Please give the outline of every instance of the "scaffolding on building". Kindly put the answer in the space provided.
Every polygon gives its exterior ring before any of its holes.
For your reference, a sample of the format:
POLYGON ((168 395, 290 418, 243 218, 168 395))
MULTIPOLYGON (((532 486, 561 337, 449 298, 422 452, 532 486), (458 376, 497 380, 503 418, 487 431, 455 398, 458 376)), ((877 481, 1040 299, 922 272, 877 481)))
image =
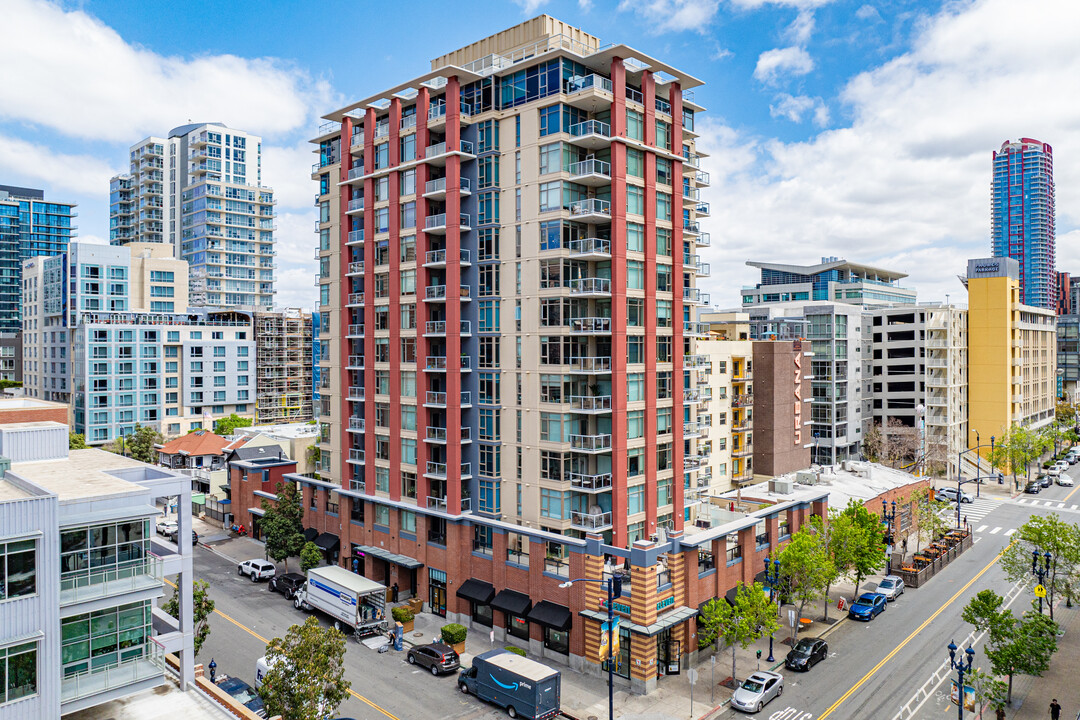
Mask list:
POLYGON ((255 313, 256 364, 256 402, 255 425, 309 421, 313 419, 312 394, 313 390, 312 317, 309 311, 293 308, 280 311, 255 313))

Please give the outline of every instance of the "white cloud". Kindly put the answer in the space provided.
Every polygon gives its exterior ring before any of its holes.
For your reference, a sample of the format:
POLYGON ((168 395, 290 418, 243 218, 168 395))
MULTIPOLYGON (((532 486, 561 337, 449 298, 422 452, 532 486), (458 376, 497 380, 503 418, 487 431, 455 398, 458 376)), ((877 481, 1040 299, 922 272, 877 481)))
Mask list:
POLYGON ((813 13, 810 11, 804 10, 799 12, 796 18, 792 23, 785 31, 783 36, 786 41, 796 45, 805 45, 809 40, 815 27, 815 21, 813 13))
POLYGON ((709 55, 709 59, 715 62, 734 56, 734 53, 729 49, 722 46, 717 42, 714 42, 714 50, 709 55))
POLYGON ((275 135, 309 124, 311 109, 329 107, 330 86, 281 61, 269 58, 249 59, 228 55, 188 57, 166 57, 126 42, 118 33, 93 16, 78 10, 67 11, 55 4, 30 0, 5 0, 3 18, 4 31, 0 49, 0 66, 23 71, 6 73, 0 118, 51 127, 66 135, 132 144, 148 134, 160 134, 185 122, 220 121, 258 134, 275 135))
POLYGON ((107 202, 109 179, 119 171, 102 160, 91 156, 57 153, 46 147, 0 133, 0 176, 26 178, 37 181, 53 190, 97 194, 107 202))
POLYGON ((776 48, 760 53, 753 75, 755 79, 767 84, 776 84, 785 75, 800 76, 811 72, 815 66, 813 59, 804 48, 794 47, 776 48))
POLYGON ((313 229, 317 214, 313 208, 306 212, 291 213, 287 212, 279 213, 276 222, 278 229, 275 235, 278 267, 276 273, 277 296, 275 300, 275 306, 311 308, 317 302, 317 291, 314 284, 318 268, 314 258, 316 251, 313 229))
POLYGON ((819 8, 832 3, 836 0, 730 0, 731 4, 736 7, 743 9, 758 9, 768 5, 772 5, 795 8, 801 10, 805 10, 819 8))
POLYGON ((775 117, 782 117, 799 124, 808 112, 812 113, 815 124, 822 127, 828 124, 830 114, 828 109, 821 97, 795 96, 781 92, 775 99, 775 104, 770 105, 770 116, 775 117))
POLYGON ((918 287, 921 299, 965 299, 957 278, 968 258, 989 256, 991 153, 1005 140, 1027 135, 1051 143, 1055 148, 1059 270, 1080 269, 1080 164, 1064 160, 1080 156, 1080 97, 1061 89, 1073 86, 1080 73, 1080 7, 1045 1, 1026 3, 1024 23, 1012 22, 1016 6, 1008 0, 985 0, 974 4, 954 5, 923 23, 910 51, 851 79, 840 97, 852 119, 848 127, 829 129, 798 143, 755 137, 704 119, 699 125, 701 148, 712 156, 703 160, 703 169, 712 173, 712 186, 703 192, 714 213, 702 225, 713 234, 712 248, 701 250, 715 270, 710 282, 714 303, 738 304, 737 287, 757 281, 754 273, 743 265, 750 258, 816 263, 822 255, 837 255, 910 273, 906 285, 918 287))
POLYGON ((642 18, 645 22, 650 32, 657 34, 690 30, 705 34, 708 26, 718 11, 720 0, 621 0, 618 6, 618 11, 630 11, 642 18))
POLYGON ((882 21, 880 13, 873 5, 866 4, 857 9, 855 15, 857 19, 864 20, 870 20, 876 22, 882 21))
POLYGON ((522 9, 523 13, 527 15, 531 15, 537 12, 542 7, 547 4, 550 0, 514 0, 515 4, 519 5, 522 9))
POLYGON ((593 5, 593 0, 578 0, 578 7, 581 12, 588 13, 592 9, 593 5))

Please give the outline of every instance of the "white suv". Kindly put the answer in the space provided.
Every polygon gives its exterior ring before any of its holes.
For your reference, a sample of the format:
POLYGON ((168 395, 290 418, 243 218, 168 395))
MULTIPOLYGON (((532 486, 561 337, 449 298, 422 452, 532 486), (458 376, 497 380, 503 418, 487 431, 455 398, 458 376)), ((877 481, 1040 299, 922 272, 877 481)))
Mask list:
POLYGON ((958 492, 957 488, 947 487, 943 487, 938 490, 935 496, 935 500, 947 502, 956 502, 959 494, 960 502, 967 503, 972 503, 974 499, 971 495, 965 492, 958 492))
POLYGON ((266 560, 255 559, 252 559, 241 562, 237 567, 237 571, 239 575, 245 575, 249 576, 252 582, 256 582, 272 578, 276 573, 276 567, 273 563, 266 560))

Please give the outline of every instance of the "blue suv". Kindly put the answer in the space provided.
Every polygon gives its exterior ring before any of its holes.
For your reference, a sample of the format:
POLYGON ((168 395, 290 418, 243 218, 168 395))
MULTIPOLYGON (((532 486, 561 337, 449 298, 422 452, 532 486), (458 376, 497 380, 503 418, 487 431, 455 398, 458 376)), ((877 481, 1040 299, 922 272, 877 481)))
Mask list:
POLYGON ((886 596, 880 593, 864 593, 855 600, 850 607, 848 613, 848 617, 852 619, 869 621, 874 619, 877 615, 885 611, 887 606, 887 600, 886 596))

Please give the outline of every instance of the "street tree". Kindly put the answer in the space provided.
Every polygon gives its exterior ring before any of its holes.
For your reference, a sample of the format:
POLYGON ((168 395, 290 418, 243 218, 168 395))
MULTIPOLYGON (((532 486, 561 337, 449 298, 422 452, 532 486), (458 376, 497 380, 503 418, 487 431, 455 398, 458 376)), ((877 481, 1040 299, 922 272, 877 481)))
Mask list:
POLYGON ((351 686, 344 676, 345 635, 332 627, 322 628, 316 618, 309 616, 303 625, 291 625, 284 638, 273 638, 265 649, 268 670, 258 691, 270 716, 279 715, 285 720, 309 720, 334 716, 338 707, 345 698, 351 686))
POLYGON ((1080 526, 1062 521, 1058 515, 1052 513, 1045 515, 1032 515, 1016 532, 1002 554, 1001 563, 1010 581, 1015 582, 1031 579, 1033 553, 1038 553, 1038 565, 1043 568, 1045 553, 1049 552, 1051 556, 1049 573, 1043 584, 1047 592, 1046 599, 1050 609, 1050 619, 1054 618, 1054 600, 1060 593, 1072 598, 1080 569, 1080 526))
POLYGON ((228 416, 215 421, 214 426, 214 431, 217 435, 226 436, 232 435, 237 427, 249 427, 253 425, 253 420, 250 418, 245 418, 238 415, 234 412, 228 416))
POLYGON ((822 539, 827 561, 822 569, 824 588, 824 619, 828 621, 829 598, 832 585, 846 575, 853 562, 853 536, 852 532, 853 522, 851 518, 843 515, 839 509, 834 508, 829 511, 829 519, 827 523, 821 516, 813 515, 809 523, 813 531, 822 539))
POLYGON ((300 497, 294 482, 282 482, 277 484, 277 499, 272 503, 267 500, 262 500, 263 517, 259 522, 264 535, 266 554, 277 562, 284 562, 288 571, 288 558, 298 555, 304 547, 305 539, 303 532, 303 509, 300 497))
POLYGON ((86 449, 87 447, 84 434, 79 433, 69 432, 69 450, 80 449, 86 449))
POLYGON ((302 573, 306 574, 308 570, 317 567, 322 563, 323 557, 323 553, 319 546, 312 542, 306 542, 303 546, 299 554, 300 558, 300 569, 302 573))
MULTIPOLYGON (((210 632, 209 618, 215 609, 215 601, 209 597, 209 584, 202 580, 196 580, 193 584, 194 653, 196 657, 210 632)), ((174 587, 172 595, 162 608, 164 612, 174 618, 179 619, 179 595, 178 588, 174 587)))
POLYGON ((945 511, 950 507, 949 503, 936 500, 928 494, 922 494, 915 503, 916 528, 915 532, 916 544, 915 552, 919 552, 923 540, 932 542, 945 535, 949 529, 949 523, 945 518, 945 511))
POLYGON ((863 579, 883 568, 885 564, 884 527, 879 517, 867 510, 864 505, 852 498, 841 514, 850 519, 851 523, 851 562, 849 569, 855 588, 855 596, 858 596, 859 587, 863 579))
POLYGON ((158 460, 158 454, 155 445, 164 443, 164 437, 152 427, 136 424, 133 432, 104 445, 102 449, 118 454, 129 456, 147 464, 156 464, 158 460))
POLYGON ((1004 707, 1009 701, 1009 695, 1006 683, 997 679, 993 673, 973 668, 973 669, 965 673, 965 684, 975 689, 976 707, 980 707, 986 704, 995 709, 1004 707))
MULTIPOLYGON (((706 628, 706 643, 721 639, 732 649, 732 682, 736 677, 736 645, 745 649, 761 638, 773 634, 779 627, 775 606, 770 600, 761 583, 745 584, 740 582, 733 605, 725 600, 714 599, 705 605, 710 608, 708 614, 703 613, 703 618, 706 628)), ((699 633, 703 624, 699 620, 699 633)))
POLYGON ((1022 425, 1014 423, 1000 440, 991 454, 992 464, 997 467, 1007 468, 1015 480, 1021 468, 1025 476, 1029 478, 1029 468, 1031 463, 1042 454, 1045 449, 1045 439, 1040 433, 1022 425))
MULTIPOLYGON (((835 572, 825 546, 824 539, 811 529, 801 529, 792 535, 790 540, 777 557, 780 563, 780 575, 785 586, 793 601, 798 603, 799 618, 803 616, 806 605, 821 596, 834 578, 835 572)), ((826 614, 829 603, 827 594, 825 600, 826 614)))

